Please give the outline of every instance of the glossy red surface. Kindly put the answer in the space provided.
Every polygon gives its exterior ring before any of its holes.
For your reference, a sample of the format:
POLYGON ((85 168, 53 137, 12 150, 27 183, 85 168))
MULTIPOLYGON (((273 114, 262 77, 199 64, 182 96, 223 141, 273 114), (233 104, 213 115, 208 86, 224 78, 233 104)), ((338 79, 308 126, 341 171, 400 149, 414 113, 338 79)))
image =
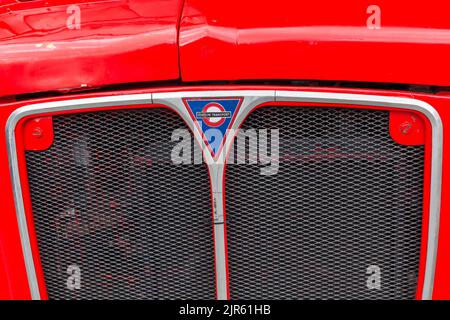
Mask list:
POLYGON ((0 96, 14 95, 24 93, 55 90, 61 91, 96 87, 111 84, 175 79, 179 78, 177 36, 177 26, 183 0, 103 0, 99 1, 77 0, 43 0, 21 2, 13 0, 0 0, 0 96), (80 9, 80 29, 70 29, 68 25, 76 27, 71 18, 74 12, 69 7, 75 3, 80 9))
POLYGON ((450 71, 448 57, 450 53, 450 3, 445 0, 433 0, 426 2, 402 0, 376 2, 380 8, 380 29, 368 29, 367 24, 371 16, 367 11, 372 2, 367 0, 353 0, 344 4, 322 0, 312 2, 285 0, 276 4, 272 1, 216 1, 186 0, 183 7, 183 0, 75 0, 38 0, 34 1, 0 0, 0 96, 53 90, 66 91, 115 84, 181 79, 185 81, 267 79, 359 81, 450 86, 447 75, 450 71), (68 24, 72 11, 68 10, 73 3, 80 7, 80 29, 69 29, 68 24), (181 23, 178 37, 178 23, 180 19, 181 23))
MULTIPOLYGON (((24 265, 17 225, 17 220, 14 208, 5 143, 5 131, 0 130, 0 174, 2 178, 2 188, 4 192, 0 194, 0 214, 2 223, 0 225, 0 255, 1 259, 0 270, 0 293, 0 298, 7 299, 26 299, 30 297, 24 265)), ((448 271, 450 267, 450 204, 447 200, 442 203, 438 253, 434 289, 434 299, 450 299, 450 275, 448 271)), ((312 91, 357 93, 407 97, 413 97, 430 103, 439 113, 442 119, 444 127, 444 162, 450 155, 450 134, 446 129, 450 124, 450 97, 446 95, 432 95, 422 94, 414 95, 409 92, 401 92, 351 89, 307 88, 295 88, 281 88, 283 89, 312 91)), ((90 94, 82 94, 67 96, 62 99, 72 99, 76 98, 148 92, 199 90, 205 90, 260 89, 274 89, 274 87, 180 87, 176 88, 165 88, 90 94)), ((37 102, 61 100, 62 98, 48 98, 32 101, 5 103, 0 109, 0 125, 4 127, 7 119, 11 112, 23 105, 37 102)), ((443 171, 442 196, 443 200, 450 197, 450 169, 444 166, 443 171)), ((422 257, 420 266, 419 283, 423 280, 425 246, 422 244, 422 257)), ((41 271, 38 266, 37 271, 41 287, 43 289, 43 279, 41 271)), ((426 191, 423 208, 427 208, 429 197, 426 191)), ((424 131, 426 140, 430 141, 430 133, 428 129, 424 131)), ((25 205, 28 212, 32 209, 28 201, 25 205)), ((426 181, 429 181, 429 173, 426 173, 426 181)), ((46 292, 42 289, 43 298, 46 292)), ((419 284, 418 292, 422 290, 419 284)), ((26 187, 23 194, 27 194, 26 187)), ((21 140, 20 133, 17 139, 21 140)), ((427 235, 424 231, 424 240, 427 235)), ((429 160, 429 148, 427 152, 429 160)), ((426 172, 430 171, 426 167, 426 172)), ((427 221, 425 216, 425 226, 427 221)), ((33 232, 30 237, 34 237, 33 232)), ((36 247, 33 252, 37 252, 36 247)), ((16 134, 21 132, 17 130, 16 134)))
MULTIPOLYGON (((268 79, 352 81, 450 86, 450 2, 446 0, 433 0, 425 2, 405 0, 382 0, 375 2, 380 8, 381 25, 379 29, 369 29, 366 24, 371 14, 366 11, 374 2, 370 0, 355 0, 343 2, 320 0, 312 1, 284 0, 277 2, 265 0, 225 1, 183 0, 161 0, 38 0, 32 1, 0 0, 0 125, 3 129, 9 116, 18 107, 35 102, 156 91, 236 89, 245 87, 183 87, 68 95, 60 97, 16 102, 13 95, 54 90, 63 92, 115 84, 180 79, 185 82, 212 80, 247 80, 268 79), (68 29, 69 8, 73 3, 81 8, 80 29, 68 29)), ((26 299, 30 297, 18 230, 10 179, 4 129, 0 131, 0 290, 0 299, 26 299)), ((434 299, 450 299, 450 200, 450 168, 445 164, 450 157, 450 92, 435 94, 419 94, 408 92, 326 88, 290 88, 296 90, 358 93, 413 97, 428 102, 440 113, 444 127, 444 158, 440 231, 434 290, 434 299)), ((42 274, 38 267, 38 273, 42 285, 42 274)), ((424 131, 425 139, 429 139, 429 132, 424 131)), ((429 200, 425 194, 425 204, 429 200)))
POLYGON ((450 61, 450 2, 446 0, 414 1, 404 0, 388 1, 355 0, 342 2, 322 0, 310 1, 286 0, 279 1, 241 0, 216 1, 186 0, 181 21, 180 42, 181 76, 184 81, 262 79, 304 79, 402 83, 446 86, 450 85, 450 61), (371 15, 367 13, 368 7, 375 3, 381 8, 381 29, 369 29, 366 22, 371 15))

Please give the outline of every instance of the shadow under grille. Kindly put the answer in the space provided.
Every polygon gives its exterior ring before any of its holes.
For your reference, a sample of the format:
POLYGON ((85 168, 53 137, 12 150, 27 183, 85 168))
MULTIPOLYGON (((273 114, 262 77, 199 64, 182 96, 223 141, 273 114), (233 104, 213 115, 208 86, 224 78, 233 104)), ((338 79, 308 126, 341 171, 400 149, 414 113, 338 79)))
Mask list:
MULTIPOLYGON (((279 129, 279 164, 278 173, 263 176, 260 169, 268 165, 229 164, 226 171, 226 202, 230 291, 231 299, 414 299, 416 294, 422 227, 424 146, 400 146, 392 140, 389 134, 389 111, 384 111, 338 108, 294 107, 263 107, 250 114, 241 129, 279 129)), ((247 159, 255 159, 257 150, 246 144, 247 159)), ((234 154, 237 154, 238 137, 234 142, 234 154)))
POLYGON ((214 255, 209 176, 205 165, 173 165, 171 159, 171 153, 175 142, 170 141, 174 129, 188 129, 182 119, 173 112, 165 109, 157 108, 95 112, 53 116, 55 140, 52 147, 44 152, 27 151, 26 157, 35 228, 49 299, 215 299, 214 255))

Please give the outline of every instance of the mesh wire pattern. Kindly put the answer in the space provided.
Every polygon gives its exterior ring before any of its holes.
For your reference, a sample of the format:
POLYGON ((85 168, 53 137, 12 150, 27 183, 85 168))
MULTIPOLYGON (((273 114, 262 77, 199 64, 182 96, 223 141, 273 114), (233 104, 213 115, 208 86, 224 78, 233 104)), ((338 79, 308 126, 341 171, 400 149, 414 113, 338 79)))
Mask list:
MULTIPOLYGON (((415 299, 421 240, 424 147, 398 145, 389 136, 389 112, 359 109, 303 107, 263 107, 253 112, 244 122, 242 129, 280 129, 279 172, 270 176, 260 174, 262 165, 228 165, 226 172, 226 198, 228 257, 231 299, 415 299), (367 268, 375 266, 380 270, 380 287, 369 289, 367 268)), ((48 151, 26 151, 26 158, 34 221, 47 290, 50 299, 215 299, 214 256, 209 179, 205 165, 173 165, 169 156, 175 143, 170 141, 173 130, 188 127, 175 113, 166 109, 137 109, 132 110, 106 111, 54 116, 55 142, 48 151), (80 289, 69 288, 70 269, 80 270, 80 289)), ((258 150, 245 147, 249 158, 256 158, 258 150)))
POLYGON ((166 108, 103 111, 53 116, 55 142, 50 149, 43 151, 26 151, 26 158, 34 221, 48 295, 50 299, 215 299, 214 255, 209 176, 205 165, 174 165, 171 161, 171 152, 175 143, 170 140, 174 129, 187 129, 186 125, 178 115, 166 108), (80 280, 78 289, 73 279, 74 275, 80 280))
MULTIPOLYGON (((243 122, 242 129, 279 129, 279 173, 272 175, 260 175, 260 168, 266 165, 233 164, 226 167, 226 200, 228 257, 231 299, 414 299, 416 294, 422 226, 424 146, 400 146, 389 136, 389 111, 318 107, 267 106, 256 110, 243 122), (379 285, 373 287, 374 273, 379 285)), ((247 154, 254 159, 259 151, 246 145, 247 154)), ((237 153, 237 139, 233 145, 237 153)))

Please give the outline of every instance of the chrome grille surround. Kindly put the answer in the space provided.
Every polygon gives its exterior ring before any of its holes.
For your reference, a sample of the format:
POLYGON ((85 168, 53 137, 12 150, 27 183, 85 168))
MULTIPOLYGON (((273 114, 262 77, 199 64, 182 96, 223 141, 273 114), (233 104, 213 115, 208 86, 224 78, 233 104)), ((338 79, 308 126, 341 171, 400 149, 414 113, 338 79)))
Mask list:
MULTIPOLYGON (((270 102, 297 102, 341 104, 353 104, 363 106, 384 107, 417 111, 423 114, 430 122, 432 130, 430 186, 429 223, 428 231, 425 274, 422 295, 422 299, 431 299, 432 295, 436 259, 440 204, 442 161, 442 123, 439 115, 430 104, 420 100, 398 97, 345 93, 297 91, 291 88, 279 90, 222 90, 166 92, 143 94, 120 95, 41 103, 24 106, 13 112, 8 120, 6 128, 7 145, 17 218, 31 295, 33 299, 39 299, 40 295, 28 231, 23 199, 20 174, 17 158, 17 149, 14 131, 18 122, 24 117, 46 113, 58 112, 115 106, 127 106, 141 104, 163 104, 175 110, 187 123, 198 140, 202 140, 201 134, 194 128, 183 104, 182 98, 195 97, 243 97, 244 101, 235 122, 234 129, 242 122, 251 110, 261 103, 270 102)), ((216 202, 214 214, 215 227, 216 263, 216 275, 217 297, 221 299, 226 299, 228 295, 227 289, 224 238, 223 214, 222 191, 222 179, 224 167, 221 163, 209 162, 214 198, 216 202)), ((233 141, 229 138, 226 142, 228 148, 233 141)), ((204 155, 207 160, 209 155, 204 155)))

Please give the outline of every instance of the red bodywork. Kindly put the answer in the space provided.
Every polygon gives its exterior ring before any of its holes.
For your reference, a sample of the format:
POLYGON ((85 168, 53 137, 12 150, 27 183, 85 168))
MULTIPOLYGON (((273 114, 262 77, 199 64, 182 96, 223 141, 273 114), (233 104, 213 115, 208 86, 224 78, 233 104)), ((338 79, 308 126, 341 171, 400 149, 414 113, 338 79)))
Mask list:
POLYGON ((181 0, 158 0, 154 1, 138 0, 75 1, 59 0, 23 2, 12 0, 1 0, 0 5, 0 84, 0 96, 13 95, 32 92, 56 90, 63 91, 101 86, 111 84, 178 79, 179 75, 178 62, 177 25, 181 7, 181 0), (80 8, 80 29, 69 29, 66 24, 71 15, 67 10, 71 4, 77 4, 80 8))
MULTIPOLYGON (((367 29, 367 9, 372 1, 354 0, 344 4, 325 1, 304 2, 293 0, 267 1, 133 0, 76 1, 64 0, 30 1, 0 0, 0 126, 4 128, 11 113, 17 108, 31 103, 88 97, 148 92, 223 89, 264 88, 232 85, 222 87, 212 84, 201 87, 190 87, 191 81, 277 80, 282 79, 296 81, 315 80, 366 82, 376 82, 386 86, 390 84, 423 85, 431 86, 433 93, 414 93, 406 89, 402 91, 362 89, 357 84, 350 89, 316 87, 298 88, 305 90, 374 94, 416 98, 429 103, 439 112, 444 128, 444 163, 450 156, 450 91, 443 87, 450 86, 450 22, 448 18, 450 3, 444 0, 437 0, 419 3, 403 0, 393 1, 383 0, 376 3, 381 9, 381 29, 367 29), (68 6, 75 3, 81 7, 81 29, 73 30, 67 28, 68 6), (68 92, 103 87, 107 85, 123 85, 94 93, 84 92, 69 95, 68 92), (45 97, 26 100, 20 95, 39 92, 45 97), (126 89, 123 84, 138 83, 145 89, 126 89), (177 81, 178 86, 165 87, 160 81, 177 81), (65 94, 57 97, 48 97, 53 90, 65 94)), ((0 172, 2 192, 0 198, 0 299, 29 299, 30 295, 19 235, 11 185, 4 129, 0 131, 0 172)), ((450 167, 443 166, 439 244, 433 298, 450 300, 450 200, 450 167)))
POLYGON ((424 2, 403 0, 389 1, 372 1, 358 0, 342 2, 325 0, 307 1, 289 0, 277 1, 238 0, 218 1, 187 0, 184 8, 180 32, 180 57, 182 78, 186 81, 255 79, 302 79, 421 84, 445 86, 450 85, 450 79, 447 75, 450 70, 450 21, 448 17, 450 3, 445 0, 435 0, 424 2), (367 8, 376 3, 381 9, 381 29, 367 29, 367 8), (200 67, 195 61, 201 61, 200 67))

